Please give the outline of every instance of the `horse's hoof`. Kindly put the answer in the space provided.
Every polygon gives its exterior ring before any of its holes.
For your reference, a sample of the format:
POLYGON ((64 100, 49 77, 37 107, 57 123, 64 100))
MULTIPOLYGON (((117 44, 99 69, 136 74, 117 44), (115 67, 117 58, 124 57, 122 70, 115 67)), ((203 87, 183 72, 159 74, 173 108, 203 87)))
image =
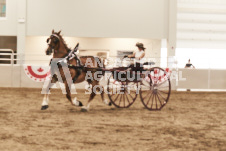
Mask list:
POLYGON ((79 101, 79 106, 83 106, 82 102, 79 101))
POLYGON ((108 105, 111 106, 112 104, 110 101, 108 105))
POLYGON ((41 110, 45 110, 50 106, 47 105, 45 105, 41 107, 41 110))
POLYGON ((86 108, 82 107, 81 110, 81 112, 87 112, 89 110, 86 108))

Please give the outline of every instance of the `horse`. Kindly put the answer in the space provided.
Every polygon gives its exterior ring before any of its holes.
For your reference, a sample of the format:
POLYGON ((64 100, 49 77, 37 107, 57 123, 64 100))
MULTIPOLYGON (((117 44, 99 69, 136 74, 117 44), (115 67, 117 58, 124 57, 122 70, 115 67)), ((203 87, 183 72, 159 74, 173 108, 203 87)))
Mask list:
MULTIPOLYGON (((59 71, 58 69, 58 74, 56 74, 56 71, 51 71, 51 75, 52 79, 49 82, 46 90, 44 96, 42 104, 41 110, 46 110, 49 106, 49 93, 52 86, 58 81, 59 81, 57 75, 59 75, 60 74, 62 80, 65 86, 66 90, 66 97, 73 106, 80 106, 82 111, 87 111, 89 110, 91 101, 92 101, 96 94, 93 88, 97 86, 95 90, 100 91, 101 96, 102 100, 105 104, 110 106, 112 104, 106 99, 104 99, 104 91, 103 86, 99 85, 99 81, 98 80, 93 78, 93 80, 88 79, 87 81, 91 86, 91 91, 90 96, 86 105, 84 107, 81 101, 77 100, 76 96, 72 101, 71 94, 71 90, 70 92, 71 85, 67 83, 66 76, 64 72, 63 71, 63 67, 59 64, 57 64, 59 71), (102 92, 101 90, 102 87, 102 92)), ((86 80, 86 74, 89 69, 87 68, 92 68, 94 69, 100 67, 100 65, 101 59, 96 57, 90 56, 81 56, 78 60, 78 57, 76 56, 70 60, 66 61, 68 66, 69 64, 74 67, 79 67, 77 68, 69 68, 69 71, 74 84, 82 82, 86 80), (85 65, 88 59, 93 63, 86 66, 81 65, 85 65)), ((46 50, 46 55, 51 55, 53 52, 53 56, 51 60, 54 59, 60 58, 64 58, 72 51, 68 47, 60 33, 62 31, 56 32, 52 29, 52 33, 48 39, 47 38, 48 47, 46 50)), ((96 70, 92 71, 92 75, 94 78, 94 72, 95 74, 96 70)))

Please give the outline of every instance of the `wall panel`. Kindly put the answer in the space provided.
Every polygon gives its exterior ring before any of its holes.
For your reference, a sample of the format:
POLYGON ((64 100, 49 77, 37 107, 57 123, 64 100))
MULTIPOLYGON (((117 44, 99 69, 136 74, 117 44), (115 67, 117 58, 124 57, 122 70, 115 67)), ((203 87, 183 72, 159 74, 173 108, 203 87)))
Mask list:
POLYGON ((168 37, 168 0, 122 0, 116 0, 112 1, 108 0, 69 0, 65 1, 59 0, 40 0, 36 1, 32 0, 27 0, 27 35, 32 36, 45 36, 49 35, 52 29, 63 30, 66 36, 77 37, 115 37, 122 38, 126 37, 135 38, 153 38, 160 39, 168 37))

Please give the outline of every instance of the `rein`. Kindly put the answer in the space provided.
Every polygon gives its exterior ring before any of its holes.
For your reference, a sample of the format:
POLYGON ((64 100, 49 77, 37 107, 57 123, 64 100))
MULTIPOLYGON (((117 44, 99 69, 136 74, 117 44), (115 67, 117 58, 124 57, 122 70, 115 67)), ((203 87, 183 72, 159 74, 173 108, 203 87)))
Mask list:
POLYGON ((81 62, 77 55, 74 53, 77 52, 79 46, 79 42, 74 49, 75 50, 68 49, 69 51, 68 52, 64 57, 64 58, 59 61, 58 62, 58 63, 63 62, 68 64, 68 60, 69 61, 73 59, 76 59, 77 62, 79 67, 80 66, 82 65, 80 64, 81 62))

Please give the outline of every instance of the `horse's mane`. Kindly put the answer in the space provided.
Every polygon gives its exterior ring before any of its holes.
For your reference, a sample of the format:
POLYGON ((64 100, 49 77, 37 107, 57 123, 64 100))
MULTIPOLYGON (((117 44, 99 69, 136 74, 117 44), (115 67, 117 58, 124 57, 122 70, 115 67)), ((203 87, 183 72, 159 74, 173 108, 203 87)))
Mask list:
POLYGON ((53 33, 57 35, 58 35, 60 39, 61 39, 64 46, 66 48, 67 52, 71 51, 71 50, 66 43, 62 36, 63 35, 61 35, 57 33, 53 33))

